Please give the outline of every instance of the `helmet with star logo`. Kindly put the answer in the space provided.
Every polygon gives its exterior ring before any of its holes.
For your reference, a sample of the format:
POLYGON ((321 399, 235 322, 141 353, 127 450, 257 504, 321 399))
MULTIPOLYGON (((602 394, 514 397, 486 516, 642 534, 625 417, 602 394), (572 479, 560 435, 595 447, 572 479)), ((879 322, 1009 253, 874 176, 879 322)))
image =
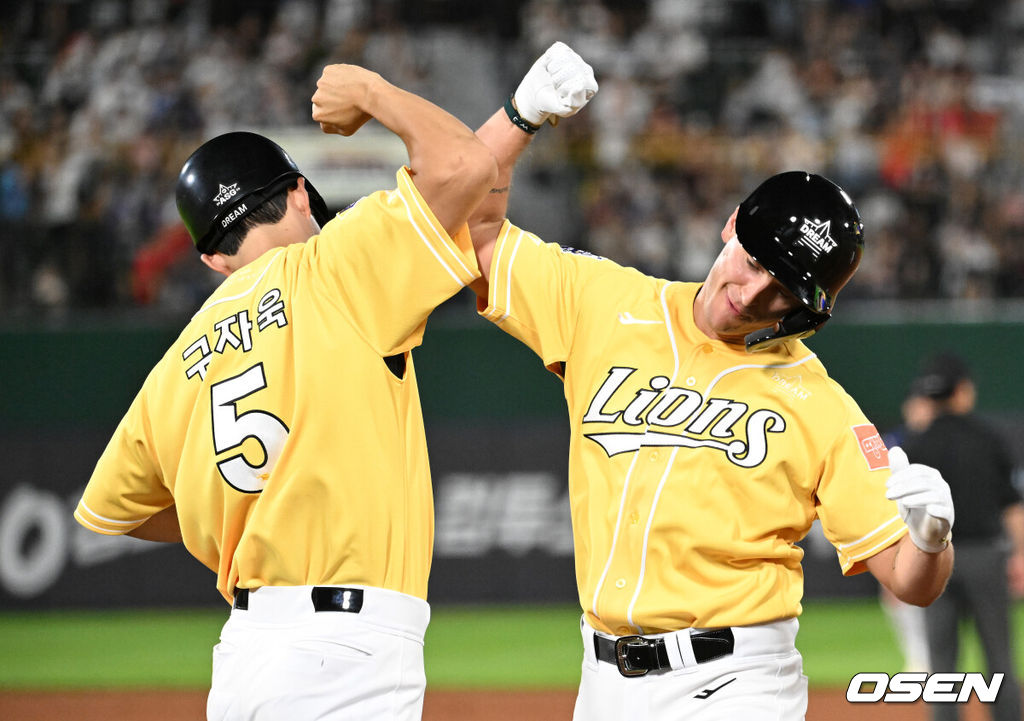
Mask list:
MULTIPOLYGON (((284 189, 293 185, 302 174, 290 156, 278 145, 264 136, 249 132, 230 132, 213 138, 202 145, 187 159, 180 172, 176 189, 177 207, 197 249, 202 253, 212 253, 216 250, 226 231, 264 202, 284 189)), ((306 177, 305 184, 314 218, 322 227, 331 216, 323 199, 306 177)))
POLYGON ((860 262, 864 246, 862 221, 853 201, 842 188, 822 176, 801 171, 789 171, 769 177, 743 201, 738 208, 735 227, 738 240, 744 250, 800 301, 802 307, 783 318, 777 328, 767 328, 748 335, 746 342, 749 351, 772 346, 779 341, 810 336, 829 319, 838 293, 854 274, 860 262))

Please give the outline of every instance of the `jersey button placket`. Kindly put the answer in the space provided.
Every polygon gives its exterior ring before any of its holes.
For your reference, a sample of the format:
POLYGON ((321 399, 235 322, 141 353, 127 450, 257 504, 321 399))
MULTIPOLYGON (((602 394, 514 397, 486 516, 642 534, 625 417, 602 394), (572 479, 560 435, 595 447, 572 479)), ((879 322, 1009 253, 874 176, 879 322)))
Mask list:
MULTIPOLYGON (((652 427, 645 415, 644 436, 639 453, 647 457, 648 463, 646 468, 640 467, 635 468, 637 476, 634 480, 637 488, 644 488, 649 491, 657 487, 659 479, 663 471, 657 464, 664 462, 668 457, 666 448, 659 446, 646 446, 647 437, 652 431, 652 427)), ((645 525, 641 523, 641 510, 634 509, 622 519, 626 522, 620 532, 626 538, 632 539, 616 554, 630 568, 639 564, 643 554, 642 543, 645 525), (625 550, 631 547, 632 553, 625 550)), ((632 594, 633 588, 625 576, 620 576, 610 585, 623 594, 632 594)), ((618 599, 613 606, 623 612, 630 606, 630 600, 612 592, 618 599)), ((619 636, 634 633, 633 627, 622 626, 617 629, 619 636)), ((671 384, 672 374, 663 374, 668 381, 667 385, 671 384)), ((646 508, 645 503, 641 502, 639 508, 646 508)), ((651 502, 650 497, 644 501, 651 502)), ((622 567, 620 573, 626 570, 622 567)))
MULTIPOLYGON (((712 345, 705 343, 698 346, 690 356, 691 364, 698 359, 699 355, 707 355, 713 353, 712 345)), ((697 385, 697 379, 693 374, 686 377, 684 382, 687 387, 692 388, 697 385)))

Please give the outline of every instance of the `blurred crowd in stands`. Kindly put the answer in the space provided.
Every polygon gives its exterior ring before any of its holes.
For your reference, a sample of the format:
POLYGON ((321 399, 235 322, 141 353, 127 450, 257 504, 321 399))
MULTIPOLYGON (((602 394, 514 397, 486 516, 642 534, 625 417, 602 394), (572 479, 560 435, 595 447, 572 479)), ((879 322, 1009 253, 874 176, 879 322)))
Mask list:
POLYGON ((205 138, 236 128, 310 127, 310 97, 324 63, 353 62, 374 69, 396 84, 435 100, 474 127, 499 106, 531 61, 556 39, 566 41, 594 66, 601 92, 581 115, 542 132, 518 174, 511 218, 551 240, 583 248, 658 275, 688 280, 701 278, 721 245, 719 230, 735 205, 765 176, 794 167, 820 172, 848 189, 863 213, 868 247, 861 270, 843 297, 917 299, 1024 297, 1024 0, 524 0, 495 3, 453 0, 54 0, 4 3, 0 18, 0 305, 12 314, 141 305, 188 313, 217 283, 198 263, 174 207, 173 185, 184 158, 205 138))

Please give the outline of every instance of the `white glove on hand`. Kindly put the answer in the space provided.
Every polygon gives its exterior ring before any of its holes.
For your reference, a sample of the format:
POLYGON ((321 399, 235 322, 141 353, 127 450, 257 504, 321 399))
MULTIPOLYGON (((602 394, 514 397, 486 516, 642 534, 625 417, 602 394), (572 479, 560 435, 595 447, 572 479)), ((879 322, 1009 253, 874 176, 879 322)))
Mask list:
POLYGON ((559 117, 569 117, 582 109, 598 90, 593 70, 579 55, 565 44, 559 41, 552 44, 527 72, 513 95, 513 102, 521 118, 538 127, 548 119, 554 125, 559 117))
POLYGON ((954 521, 954 509, 949 486, 937 469, 921 464, 911 464, 905 452, 899 446, 889 450, 889 461, 892 474, 887 483, 886 498, 897 501, 899 513, 908 527, 911 539, 918 548, 931 553, 940 552, 946 547, 954 521))

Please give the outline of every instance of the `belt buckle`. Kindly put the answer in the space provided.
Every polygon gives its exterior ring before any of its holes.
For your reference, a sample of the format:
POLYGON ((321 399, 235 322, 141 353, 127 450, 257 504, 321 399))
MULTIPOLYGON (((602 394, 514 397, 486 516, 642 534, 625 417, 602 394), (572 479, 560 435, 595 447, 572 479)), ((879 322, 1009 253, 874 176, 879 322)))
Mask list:
POLYGON ((615 653, 616 663, 621 675, 628 677, 634 677, 646 675, 650 669, 644 668, 635 668, 630 665, 628 658, 628 651, 630 647, 647 647, 649 643, 648 639, 638 635, 619 637, 615 643, 615 653))

